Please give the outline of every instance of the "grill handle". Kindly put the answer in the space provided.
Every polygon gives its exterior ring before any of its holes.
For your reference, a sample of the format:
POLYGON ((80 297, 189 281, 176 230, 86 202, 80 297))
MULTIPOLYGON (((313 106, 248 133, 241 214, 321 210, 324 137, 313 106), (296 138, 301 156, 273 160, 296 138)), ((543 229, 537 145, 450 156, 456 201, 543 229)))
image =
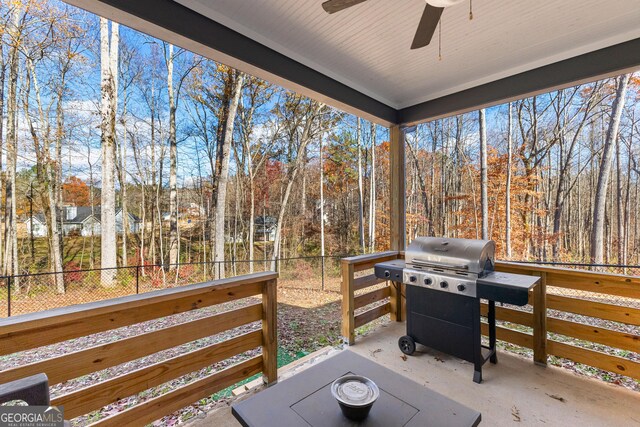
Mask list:
POLYGON ((421 260, 413 259, 410 264, 414 264, 419 265, 425 267, 433 267, 449 269, 466 270, 470 269, 468 265, 456 265, 444 263, 430 262, 423 261, 421 260))

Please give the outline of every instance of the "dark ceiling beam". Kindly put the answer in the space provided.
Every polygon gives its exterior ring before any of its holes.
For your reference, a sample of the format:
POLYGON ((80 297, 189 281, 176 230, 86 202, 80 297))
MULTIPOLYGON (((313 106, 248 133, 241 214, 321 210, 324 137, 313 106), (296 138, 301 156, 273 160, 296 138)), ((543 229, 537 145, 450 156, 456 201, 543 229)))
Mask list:
POLYGON ((410 125, 488 107, 534 95, 622 74, 640 69, 640 39, 634 39, 629 41, 594 51, 521 73, 415 105, 399 110, 398 121, 403 124, 410 125))
POLYGON ((339 108, 385 125, 397 124, 397 110, 385 104, 241 34, 180 4, 170 0, 64 0, 69 3, 153 36, 175 44, 227 65, 327 103, 339 108))

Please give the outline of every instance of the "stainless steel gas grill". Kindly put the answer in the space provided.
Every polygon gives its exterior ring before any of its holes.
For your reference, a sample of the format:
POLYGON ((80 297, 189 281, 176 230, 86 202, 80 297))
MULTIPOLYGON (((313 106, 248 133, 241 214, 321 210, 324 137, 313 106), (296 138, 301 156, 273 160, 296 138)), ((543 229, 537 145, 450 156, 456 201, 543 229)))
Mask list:
POLYGON ((416 342, 474 363, 474 382, 482 382, 482 365, 488 360, 496 364, 495 302, 507 303, 521 306, 527 304, 529 290, 539 282, 538 277, 495 272, 495 242, 484 240, 421 237, 413 240, 405 252, 405 261, 397 260, 375 264, 375 273, 377 277, 406 284, 407 332, 399 341, 400 350, 409 355, 414 353, 416 342), (481 345, 480 299, 488 299, 489 346, 481 345))

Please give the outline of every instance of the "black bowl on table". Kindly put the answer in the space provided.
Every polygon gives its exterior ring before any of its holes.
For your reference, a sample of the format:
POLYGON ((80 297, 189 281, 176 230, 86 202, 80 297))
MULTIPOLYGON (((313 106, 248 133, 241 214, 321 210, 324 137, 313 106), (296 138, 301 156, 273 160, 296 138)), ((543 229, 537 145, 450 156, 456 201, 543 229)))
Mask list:
POLYGON ((376 384, 371 380, 365 377, 357 375, 346 375, 337 379, 332 383, 331 390, 333 396, 338 402, 344 416, 354 421, 361 421, 367 417, 373 405, 379 396, 379 390, 376 384))

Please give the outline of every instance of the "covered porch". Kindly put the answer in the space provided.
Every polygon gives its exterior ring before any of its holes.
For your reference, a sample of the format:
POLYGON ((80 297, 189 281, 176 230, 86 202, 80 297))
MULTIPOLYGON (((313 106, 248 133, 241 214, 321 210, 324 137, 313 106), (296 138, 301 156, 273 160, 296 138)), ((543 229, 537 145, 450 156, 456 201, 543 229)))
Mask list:
MULTIPOLYGON (((409 44, 425 2, 415 1, 403 9, 382 1, 368 1, 331 22, 321 9, 321 2, 284 0, 271 2, 137 0, 67 0, 72 4, 390 128, 390 251, 342 260, 341 332, 348 349, 441 394, 481 412, 485 425, 506 425, 515 422, 525 425, 629 425, 640 423, 636 408, 640 400, 638 393, 548 365, 550 358, 566 359, 632 379, 640 380, 640 306, 640 278, 499 262, 498 270, 540 276, 542 281, 531 294, 526 310, 498 307, 498 339, 506 345, 532 350, 526 357, 499 351, 499 365, 488 368, 483 385, 471 382, 468 363, 423 349, 416 356, 403 358, 396 344, 405 327, 401 287, 378 279, 370 273, 376 262, 401 258, 407 241, 405 196, 405 136, 415 124, 494 105, 527 96, 636 70, 640 65, 640 10, 635 1, 552 1, 542 7, 526 0, 477 2, 476 20, 466 28, 468 11, 462 4, 450 9, 450 23, 464 35, 451 38, 460 48, 443 51, 452 59, 442 67, 436 50, 409 52, 409 44), (557 337, 624 351, 616 355, 557 337), (508 35, 519 25, 526 25, 520 41, 508 35), (573 25, 560 25, 559 16, 573 15, 573 25), (567 319, 563 313, 580 316, 584 321, 567 319), (494 14, 490 21, 477 19, 494 14)), ((267 386, 277 383, 277 274, 272 272, 239 277, 0 320, 0 355, 11 355, 55 343, 87 339, 83 350, 51 355, 0 372, 0 384, 42 372, 62 388, 51 403, 64 406, 68 418, 78 418, 81 424, 112 425, 144 425, 259 374, 267 386), (158 319, 173 319, 181 313, 192 313, 194 317, 106 341, 94 340, 95 335, 158 319), (146 399, 121 401, 190 374, 191 378, 182 386, 146 399), (104 371, 150 355, 146 366, 130 371, 104 371), (66 382, 91 374, 94 381, 88 386, 65 391, 66 382), (113 410, 106 418, 92 419, 86 415, 109 405, 113 410), (155 353, 183 349, 170 357, 152 359, 155 353), (231 329, 238 333, 231 338, 218 335, 231 329)), ((234 426, 229 413, 213 415, 234 426)))

